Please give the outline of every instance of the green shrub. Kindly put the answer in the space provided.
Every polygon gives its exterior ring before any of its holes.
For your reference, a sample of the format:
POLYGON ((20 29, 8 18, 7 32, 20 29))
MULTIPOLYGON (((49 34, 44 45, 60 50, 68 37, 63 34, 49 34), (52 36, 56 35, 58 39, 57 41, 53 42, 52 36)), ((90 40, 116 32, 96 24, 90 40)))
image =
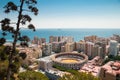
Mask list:
POLYGON ((20 80, 49 80, 46 75, 43 74, 39 72, 31 71, 27 71, 25 72, 19 73, 18 78, 20 80))

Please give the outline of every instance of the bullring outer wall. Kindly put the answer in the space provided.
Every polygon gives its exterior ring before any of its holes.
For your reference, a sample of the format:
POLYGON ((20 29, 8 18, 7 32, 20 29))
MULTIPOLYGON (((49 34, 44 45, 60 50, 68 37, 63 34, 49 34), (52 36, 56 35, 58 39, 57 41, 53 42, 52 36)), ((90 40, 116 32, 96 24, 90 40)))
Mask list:
POLYGON ((61 53, 57 54, 52 57, 53 63, 54 64, 58 65, 62 67, 64 67, 68 69, 70 69, 79 70, 88 60, 88 56, 82 53, 78 53, 64 52, 66 53, 61 53), (61 61, 63 59, 61 58, 65 59, 64 58, 68 59, 66 58, 71 59, 69 58, 73 59, 76 59, 78 61, 74 63, 65 63, 61 61), (61 60, 57 59, 60 58, 61 60))

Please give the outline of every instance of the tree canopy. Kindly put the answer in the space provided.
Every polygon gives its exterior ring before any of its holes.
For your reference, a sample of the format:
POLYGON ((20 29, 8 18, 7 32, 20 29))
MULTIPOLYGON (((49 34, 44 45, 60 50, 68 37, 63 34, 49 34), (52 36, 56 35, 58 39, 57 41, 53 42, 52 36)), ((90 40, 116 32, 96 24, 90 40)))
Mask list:
POLYGON ((98 80, 100 79, 96 77, 89 73, 80 72, 76 72, 76 74, 69 74, 65 75, 62 77, 57 80, 98 80))
POLYGON ((104 65, 105 64, 110 61, 120 61, 120 56, 118 54, 117 56, 109 55, 108 58, 105 59, 102 64, 104 65))
MULTIPOLYGON (((9 46, 0 46, 0 80, 4 80, 6 78, 7 74, 7 70, 9 63, 8 57, 10 53, 11 47, 9 46)), ((20 62, 22 58, 19 57, 18 52, 18 50, 15 51, 17 52, 14 56, 14 60, 15 59, 12 65, 9 66, 13 69, 11 69, 13 75, 11 75, 11 78, 14 79, 14 73, 18 73, 19 72, 19 68, 21 64, 21 62, 20 62)))
POLYGON ((98 80, 100 79, 96 77, 89 73, 81 72, 76 71, 78 70, 68 69, 63 67, 56 64, 54 64, 53 67, 61 71, 65 71, 70 73, 71 74, 67 74, 62 77, 61 77, 57 80, 98 80))
POLYGON ((18 80, 50 80, 47 78, 48 77, 43 74, 39 72, 31 71, 27 71, 25 72, 19 73, 18 78, 18 80))

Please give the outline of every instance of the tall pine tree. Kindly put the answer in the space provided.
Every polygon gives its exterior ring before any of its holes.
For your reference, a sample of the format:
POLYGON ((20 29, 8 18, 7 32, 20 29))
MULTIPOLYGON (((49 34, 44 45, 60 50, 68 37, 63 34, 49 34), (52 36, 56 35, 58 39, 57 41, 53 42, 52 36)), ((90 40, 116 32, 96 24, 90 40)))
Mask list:
MULTIPOLYGON (((13 66, 14 68, 14 63, 13 63, 15 60, 14 55, 18 54, 17 53, 16 49, 16 45, 17 41, 25 42, 24 43, 24 45, 27 45, 28 40, 29 40, 27 36, 26 35, 22 36, 21 33, 21 27, 20 25, 24 26, 25 24, 26 26, 26 22, 31 22, 32 18, 27 14, 24 14, 25 12, 26 11, 34 13, 34 15, 37 15, 38 14, 38 10, 35 5, 37 4, 37 1, 35 0, 18 0, 19 4, 20 5, 17 5, 13 2, 15 1, 11 1, 7 3, 4 7, 5 11, 3 12, 7 14, 9 13, 18 12, 18 14, 16 15, 19 15, 15 17, 17 17, 17 21, 15 22, 11 22, 13 21, 8 18, 4 18, 4 19, 0 21, 1 25, 1 28, 3 37, 0 38, 0 45, 3 45, 6 41, 5 36, 7 36, 7 34, 11 33, 12 35, 13 40, 11 50, 9 50, 8 57, 8 62, 9 60, 8 65, 7 74, 6 79, 9 80, 10 80, 10 79, 14 72, 12 70, 13 66), (14 24, 17 26, 12 26, 12 24, 14 24)), ((33 30, 34 32, 35 30, 35 28, 33 24, 29 24, 28 27, 28 28, 33 30)), ((23 46, 23 43, 22 44, 23 46)))

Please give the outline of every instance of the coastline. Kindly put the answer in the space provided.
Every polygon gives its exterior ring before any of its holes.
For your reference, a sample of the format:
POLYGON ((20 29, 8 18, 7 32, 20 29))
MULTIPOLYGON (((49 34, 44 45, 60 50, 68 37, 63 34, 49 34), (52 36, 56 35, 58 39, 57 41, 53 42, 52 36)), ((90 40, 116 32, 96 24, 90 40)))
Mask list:
MULTIPOLYGON (((112 36, 113 34, 117 34, 120 35, 120 29, 106 29, 108 28, 104 29, 97 29, 95 28, 91 29, 93 28, 89 29, 90 28, 86 29, 88 28, 83 29, 77 28, 79 29, 74 28, 74 29, 69 28, 71 29, 65 28, 66 29, 62 28, 57 29, 53 28, 55 29, 36 29, 36 30, 34 33, 32 30, 26 29, 22 29, 21 31, 22 35, 28 35, 26 36, 30 37, 31 40, 33 40, 35 36, 39 38, 46 38, 46 41, 49 42, 49 37, 52 36, 70 36, 74 38, 74 41, 78 41, 77 42, 84 39, 85 36, 95 35, 101 37, 105 37, 106 38, 112 36)), ((5 38, 9 41, 13 40, 12 39, 12 36, 11 38, 9 33, 8 36, 5 38)), ((1 33, 0 35, 0 37, 2 37, 1 33)), ((1 32, 1 29, 0 31, 1 32)))

